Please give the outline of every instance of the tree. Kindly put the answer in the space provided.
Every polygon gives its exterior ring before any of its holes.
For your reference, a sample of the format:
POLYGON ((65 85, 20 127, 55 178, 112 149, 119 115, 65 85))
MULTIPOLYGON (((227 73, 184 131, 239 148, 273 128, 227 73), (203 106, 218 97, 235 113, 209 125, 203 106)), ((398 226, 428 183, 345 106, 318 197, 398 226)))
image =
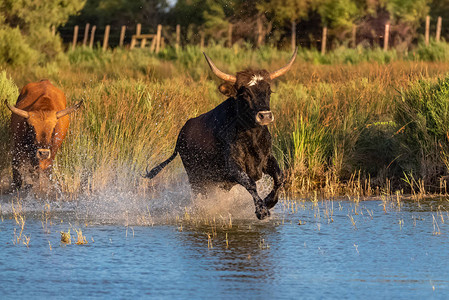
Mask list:
POLYGON ((154 28, 163 21, 168 9, 168 4, 166 0, 91 0, 87 0, 86 4, 79 16, 74 16, 70 21, 70 25, 88 23, 94 24, 97 26, 114 25, 118 26, 125 25, 134 25, 140 22, 145 28, 145 26, 154 28))
POLYGON ((315 3, 318 12, 321 18, 323 25, 338 30, 345 30, 351 28, 354 23, 354 21, 359 14, 359 10, 356 4, 353 0, 322 0, 315 3))
POLYGON ((45 61, 46 59, 55 57, 62 50, 61 39, 57 36, 53 36, 51 29, 52 26, 56 27, 64 24, 68 19, 70 15, 75 14, 82 9, 86 0, 0 0, 0 42, 0 53, 3 55, 2 60, 12 64, 17 63, 17 57, 25 57, 14 52, 18 51, 26 54, 27 59, 21 61, 25 63, 34 59, 38 61, 45 61))
POLYGON ((438 17, 442 17, 442 30, 441 35, 443 38, 443 35, 447 39, 449 36, 449 9, 448 11, 449 4, 449 0, 433 0, 430 5, 430 14, 432 18, 432 20, 437 20, 438 17))

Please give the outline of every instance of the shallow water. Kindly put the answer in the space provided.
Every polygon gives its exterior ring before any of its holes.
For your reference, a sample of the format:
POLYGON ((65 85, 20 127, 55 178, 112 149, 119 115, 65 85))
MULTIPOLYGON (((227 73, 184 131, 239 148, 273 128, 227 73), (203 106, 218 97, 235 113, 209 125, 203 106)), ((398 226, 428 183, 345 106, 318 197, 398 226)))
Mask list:
POLYGON ((238 193, 231 197, 219 196, 192 204, 184 192, 173 191, 154 199, 143 199, 130 194, 117 192, 77 199, 71 202, 2 196, 1 201, 2 220, 0 224, 0 292, 2 299, 20 297, 114 298, 145 297, 179 299, 198 298, 272 298, 276 299, 321 298, 447 298, 449 294, 449 252, 447 200, 422 202, 404 201, 399 207, 395 201, 385 203, 377 199, 358 203, 343 200, 303 201, 281 201, 275 208, 270 219, 261 222, 255 218, 251 200, 238 193), (80 228, 88 244, 76 245, 73 239, 80 228), (61 231, 72 233, 72 244, 61 243, 61 231), (14 209, 17 216, 23 216, 25 224, 21 239, 17 239, 21 229, 20 217, 17 224, 14 217, 14 209), (26 246, 26 236, 30 239, 26 246))

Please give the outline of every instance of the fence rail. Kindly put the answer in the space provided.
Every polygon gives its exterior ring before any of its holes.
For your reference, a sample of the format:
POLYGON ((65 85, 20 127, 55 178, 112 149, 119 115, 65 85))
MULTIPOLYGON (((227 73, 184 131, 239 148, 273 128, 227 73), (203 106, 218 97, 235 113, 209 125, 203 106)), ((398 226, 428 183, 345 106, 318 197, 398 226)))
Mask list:
MULTIPOLYGON (((181 48, 181 27, 179 24, 175 26, 174 38, 170 39, 165 33, 166 31, 160 23, 157 27, 156 33, 148 34, 142 34, 142 24, 137 24, 134 33, 127 37, 127 32, 130 28, 126 26, 121 26, 119 31, 115 29, 112 33, 110 25, 105 26, 99 40, 94 34, 98 34, 96 25, 91 26, 88 22, 84 27, 82 40, 77 38, 81 29, 78 25, 74 26, 72 33, 59 31, 66 41, 70 33, 72 42, 70 49, 74 49, 81 44, 85 47, 93 48, 95 40, 97 41, 104 51, 109 47, 110 35, 114 40, 119 42, 113 44, 121 47, 125 47, 131 50, 137 47, 146 48, 148 41, 150 51, 157 53, 164 48, 168 41, 176 49, 181 48), (125 44, 128 39, 129 44, 125 44)), ((374 38, 380 43, 383 39, 383 48, 386 52, 389 48, 391 29, 390 23, 386 23, 384 33, 374 38)), ((314 41, 319 43, 321 47, 321 52, 324 56, 327 50, 328 30, 327 26, 322 28, 321 38, 314 41)), ((301 39, 297 37, 296 23, 292 21, 291 42, 292 51, 296 47, 297 43, 301 43, 301 39)), ((424 39, 425 45, 429 45, 430 41, 430 25, 431 21, 430 16, 426 16, 424 39)), ((232 47, 233 43, 233 25, 229 24, 224 44, 228 47, 232 47)), ((257 24, 255 43, 257 47, 261 46, 263 42, 261 24, 257 24)), ((442 24, 442 18, 438 16, 436 26, 435 41, 439 42, 441 38, 442 24)), ((353 25, 349 42, 354 49, 357 45, 357 26, 353 25)), ((200 39, 199 44, 202 49, 205 45, 205 35, 203 31, 198 33, 200 39)), ((52 27, 53 35, 56 28, 52 27)))

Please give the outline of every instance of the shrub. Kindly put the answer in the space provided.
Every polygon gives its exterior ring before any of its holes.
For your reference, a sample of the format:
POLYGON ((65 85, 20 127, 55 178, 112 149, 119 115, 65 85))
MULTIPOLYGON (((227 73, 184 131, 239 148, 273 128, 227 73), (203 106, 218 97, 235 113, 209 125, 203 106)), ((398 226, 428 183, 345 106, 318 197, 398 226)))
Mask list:
POLYGON ((438 79, 438 82, 421 80, 406 91, 401 92, 401 94, 396 100, 396 107, 394 119, 398 127, 398 139, 400 142, 399 152, 397 155, 398 161, 405 173, 412 173, 423 179, 426 184, 437 184, 437 180, 442 176, 447 174, 449 169, 449 82, 449 76, 444 79, 438 79))
POLYGON ((9 155, 4 155, 9 152, 9 127, 10 113, 8 109, 4 103, 4 99, 5 100, 12 104, 15 103, 18 96, 18 90, 15 84, 12 79, 8 78, 6 72, 2 71, 0 74, 0 95, 2 95, 0 106, 0 153, 3 153, 0 156, 0 177, 4 179, 3 173, 9 171, 9 164, 10 162, 9 155))
POLYGON ((4 28, 0 28, 0 64, 8 64, 14 66, 22 66, 31 65, 37 61, 38 55, 37 51, 33 50, 26 41, 18 28, 11 28, 8 27, 4 28))
POLYGON ((416 60, 420 60, 436 62, 441 62, 448 61, 449 57, 449 44, 445 43, 438 43, 434 41, 427 46, 423 43, 420 43, 416 49, 410 55, 410 59, 416 60))

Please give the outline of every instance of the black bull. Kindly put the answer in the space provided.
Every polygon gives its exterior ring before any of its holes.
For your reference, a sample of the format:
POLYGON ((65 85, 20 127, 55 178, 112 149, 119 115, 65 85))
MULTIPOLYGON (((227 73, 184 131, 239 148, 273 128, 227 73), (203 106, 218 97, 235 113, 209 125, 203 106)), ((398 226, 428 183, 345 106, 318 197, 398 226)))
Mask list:
POLYGON ((208 57, 204 54, 209 65, 214 73, 226 82, 219 86, 219 90, 229 98, 225 101, 210 111, 199 116, 188 120, 179 133, 174 152, 170 157, 147 173, 145 178, 153 178, 169 163, 179 154, 185 167, 192 190, 196 194, 201 193, 206 194, 208 187, 217 186, 229 191, 235 184, 239 184, 246 188, 253 198, 256 210, 256 216, 262 220, 270 215, 269 211, 278 201, 279 191, 283 183, 283 174, 271 150, 272 146, 271 135, 266 125, 274 121, 270 108, 271 80, 286 73, 296 58, 297 48, 289 63, 277 71, 270 73, 265 70, 247 70, 239 72, 235 76, 227 74, 219 70, 208 57), (257 193, 256 182, 262 177, 263 173, 270 175, 274 181, 273 189, 263 201, 257 193))

